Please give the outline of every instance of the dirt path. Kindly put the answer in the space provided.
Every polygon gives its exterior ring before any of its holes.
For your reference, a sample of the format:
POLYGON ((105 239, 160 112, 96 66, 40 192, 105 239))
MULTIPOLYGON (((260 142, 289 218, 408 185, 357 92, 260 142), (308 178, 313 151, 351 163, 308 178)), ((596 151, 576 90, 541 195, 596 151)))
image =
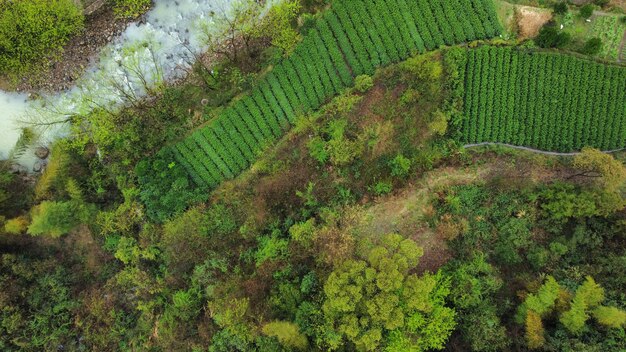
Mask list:
POLYGON ((626 58, 624 58, 625 54, 625 50, 624 49, 626 45, 626 31, 625 31, 623 36, 621 44, 619 49, 617 62, 621 62, 624 60, 626 60, 626 58))
MULTIPOLYGON (((482 146, 503 146, 515 149, 522 150, 545 155, 560 156, 575 156, 581 153, 577 152, 566 153, 545 151, 527 147, 519 146, 504 143, 484 142, 483 143, 469 144, 462 146, 465 148, 472 148, 482 146)), ((604 151, 606 153, 613 153, 621 151, 626 150, 626 148, 622 148, 614 150, 604 151)))
POLYGON ((390 233, 397 233, 414 240, 418 245, 424 249, 424 254, 420 261, 418 272, 435 271, 449 259, 451 255, 448 249, 446 240, 437 234, 434 230, 429 228, 426 221, 426 217, 433 212, 431 203, 436 195, 436 190, 454 185, 469 184, 482 180, 487 176, 489 168, 478 169, 474 168, 458 168, 447 167, 428 172, 415 185, 409 186, 400 193, 379 198, 373 206, 363 209, 357 218, 361 219, 355 226, 356 232, 374 238, 390 233))

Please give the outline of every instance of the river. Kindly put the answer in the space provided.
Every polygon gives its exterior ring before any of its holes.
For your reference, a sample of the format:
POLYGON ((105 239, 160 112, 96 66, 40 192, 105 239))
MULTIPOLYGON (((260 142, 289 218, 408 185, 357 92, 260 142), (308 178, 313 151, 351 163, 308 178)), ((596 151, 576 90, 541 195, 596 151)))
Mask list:
MULTIPOLYGON (((155 4, 142 21, 130 24, 124 32, 103 49, 95 63, 89 68, 72 89, 50 95, 43 94, 37 99, 27 99, 26 95, 0 91, 0 158, 7 158, 21 133, 20 127, 28 126, 35 122, 41 123, 36 130, 39 139, 30 148, 40 145, 47 145, 54 139, 67 133, 67 125, 61 124, 43 125, 66 120, 68 116, 88 113, 98 106, 111 110, 119 109, 131 100, 144 97, 149 89, 184 76, 197 54, 206 50, 206 36, 222 33, 223 29, 222 20, 233 16, 234 10, 241 2, 225 0, 155 0, 155 4)), ((36 160, 31 149, 16 161, 29 169, 36 160)), ((271 0, 266 5, 266 9, 275 1, 271 0)))

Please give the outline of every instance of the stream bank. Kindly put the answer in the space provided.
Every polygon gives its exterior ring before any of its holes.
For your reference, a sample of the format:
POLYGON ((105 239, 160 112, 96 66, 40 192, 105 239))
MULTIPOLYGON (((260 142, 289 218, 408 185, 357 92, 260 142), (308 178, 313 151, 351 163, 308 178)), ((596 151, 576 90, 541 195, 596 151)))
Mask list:
MULTIPOLYGON (((67 121, 70 116, 88 114, 96 108, 105 108, 110 111, 116 111, 134 100, 139 100, 165 84, 185 77, 198 56, 206 49, 207 37, 220 35, 225 24, 233 15, 233 2, 226 0, 179 0, 175 2, 167 0, 156 0, 153 7, 142 20, 132 23, 100 53, 99 58, 73 86, 58 93, 43 93, 33 94, 34 100, 25 94, 0 92, 0 158, 6 158, 20 136, 20 128, 27 125, 36 126, 38 140, 17 161, 29 170, 37 160, 33 153, 37 147, 50 144, 54 139, 67 135, 68 131, 67 121)), ((276 1, 267 1, 266 9, 276 1)))

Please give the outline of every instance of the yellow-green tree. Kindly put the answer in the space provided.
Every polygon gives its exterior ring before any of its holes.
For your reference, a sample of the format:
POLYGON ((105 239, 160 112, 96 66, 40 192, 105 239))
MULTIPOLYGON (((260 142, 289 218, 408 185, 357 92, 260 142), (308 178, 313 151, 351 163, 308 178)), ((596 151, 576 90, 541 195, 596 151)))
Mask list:
POLYGON ((525 325, 525 335, 528 348, 535 349, 542 347, 545 342, 543 323, 542 319, 554 319, 558 317, 558 321, 571 333, 577 335, 583 331, 590 316, 594 317, 598 323, 609 328, 619 328, 626 325, 626 312, 617 308, 602 306, 601 303, 605 300, 604 289, 588 275, 583 284, 579 286, 574 294, 559 285, 553 277, 548 276, 544 284, 538 289, 537 293, 528 294, 524 302, 518 309, 517 322, 525 325))
POLYGON ((287 0, 279 3, 271 7, 267 15, 262 19, 261 24, 252 28, 253 35, 257 37, 269 37, 273 45, 283 50, 285 54, 289 54, 300 40, 300 35, 294 28, 292 23, 299 14, 301 7, 299 0, 287 0))
POLYGON ((592 314, 595 319, 601 324, 608 327, 613 328, 618 328, 626 326, 626 311, 613 307, 599 306, 593 310, 592 314))
POLYGON ((548 276, 543 284, 536 293, 528 294, 524 302, 518 309, 518 320, 523 319, 526 328, 525 335, 528 347, 532 349, 536 349, 540 347, 545 343, 544 330, 542 320, 553 311, 559 297, 562 289, 556 280, 552 276, 548 276))
POLYGON ((605 299, 603 288, 594 281, 592 277, 588 276, 583 284, 577 289, 574 297, 570 305, 570 309, 561 315, 560 322, 572 333, 577 334, 582 331, 588 318, 589 318, 588 311, 598 306, 605 299))
POLYGON ((581 172, 574 176, 581 176, 598 178, 599 184, 606 190, 610 192, 616 191, 623 185, 626 180, 626 169, 622 163, 611 155, 589 147, 585 147, 580 154, 575 157, 572 165, 581 172))
POLYGON ((326 321, 327 337, 331 349, 339 347, 344 339, 352 342, 358 351, 371 351, 383 346, 392 351, 417 351, 443 348, 449 336, 456 324, 454 320, 455 312, 451 309, 444 306, 444 298, 449 294, 449 282, 443 279, 441 275, 426 274, 420 277, 408 272, 416 267, 423 251, 415 242, 394 233, 384 237, 382 244, 371 249, 363 259, 345 261, 330 274, 324 286, 325 298, 323 309, 326 321))
POLYGON ((542 324, 541 316, 532 310, 528 310, 526 317, 525 326, 526 330, 525 335, 528 347, 531 349, 536 349, 543 346, 545 342, 543 323, 542 324))
POLYGON ((301 350, 305 350, 308 346, 308 342, 306 338, 299 330, 298 326, 293 323, 285 321, 276 321, 265 324, 262 329, 264 335, 276 337, 283 346, 290 348, 301 350))

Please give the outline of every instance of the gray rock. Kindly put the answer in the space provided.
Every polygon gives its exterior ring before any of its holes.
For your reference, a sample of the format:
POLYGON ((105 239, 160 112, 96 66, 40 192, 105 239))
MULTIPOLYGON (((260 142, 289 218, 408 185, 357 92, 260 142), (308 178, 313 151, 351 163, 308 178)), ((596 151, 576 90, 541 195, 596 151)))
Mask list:
POLYGON ((35 162, 32 169, 34 173, 35 172, 38 173, 42 171, 45 165, 46 164, 42 161, 40 160, 36 162, 35 162))
POLYGON ((35 155, 40 159, 45 159, 49 156, 50 152, 48 148, 44 147, 38 147, 35 151, 35 155))
POLYGON ((27 173, 27 168, 22 165, 18 164, 13 164, 12 163, 11 168, 12 173, 15 173, 19 174, 23 173, 27 173))

